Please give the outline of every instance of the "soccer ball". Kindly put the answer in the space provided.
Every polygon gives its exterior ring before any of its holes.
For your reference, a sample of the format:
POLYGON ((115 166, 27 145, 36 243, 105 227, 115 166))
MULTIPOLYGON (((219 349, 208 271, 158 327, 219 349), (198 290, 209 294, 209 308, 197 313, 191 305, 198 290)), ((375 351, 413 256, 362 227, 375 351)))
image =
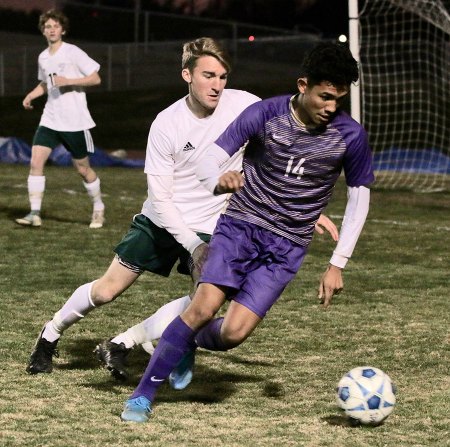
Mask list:
POLYGON ((338 405, 350 418, 363 424, 372 425, 378 425, 388 417, 392 412, 396 403, 395 388, 389 376, 380 369, 368 366, 354 368, 344 375, 338 383, 336 400, 338 405))

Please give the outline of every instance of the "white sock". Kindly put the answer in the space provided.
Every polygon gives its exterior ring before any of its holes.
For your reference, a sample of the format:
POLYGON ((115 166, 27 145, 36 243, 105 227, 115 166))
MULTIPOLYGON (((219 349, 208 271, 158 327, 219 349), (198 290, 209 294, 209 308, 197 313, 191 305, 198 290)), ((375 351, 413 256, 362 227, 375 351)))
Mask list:
POLYGON ((97 176, 96 180, 90 183, 87 183, 83 181, 83 184, 86 189, 86 190, 92 201, 94 211, 99 211, 104 210, 105 207, 101 197, 100 180, 97 176))
POLYGON ((51 342, 57 340, 65 330, 77 322, 89 313, 95 306, 91 299, 91 290, 93 282, 82 285, 77 289, 58 312, 54 316, 52 320, 47 323, 42 335, 42 337, 51 342))
POLYGON ((125 332, 120 334, 111 340, 113 342, 119 344, 124 343, 125 347, 129 349, 137 345, 143 344, 160 338, 162 334, 168 325, 187 308, 191 301, 189 295, 188 295, 172 301, 158 309, 156 312, 144 321, 130 328, 125 332))
POLYGON ((45 189, 45 180, 46 180, 45 176, 41 176, 29 175, 27 183, 28 185, 28 191, 29 199, 31 210, 39 212, 41 208, 43 198, 45 189))

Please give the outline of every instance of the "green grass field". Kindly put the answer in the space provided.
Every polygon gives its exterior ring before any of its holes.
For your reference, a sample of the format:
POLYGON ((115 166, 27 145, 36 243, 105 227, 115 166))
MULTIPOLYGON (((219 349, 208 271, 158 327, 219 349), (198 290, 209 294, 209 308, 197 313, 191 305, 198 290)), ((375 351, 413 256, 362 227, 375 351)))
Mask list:
MULTIPOLYGON (((133 214, 139 212, 147 191, 143 171, 117 168, 99 168, 107 211, 107 224, 102 230, 88 230, 91 207, 73 168, 47 167, 47 191, 43 208, 43 227, 38 229, 21 228, 13 220, 28 211, 26 180, 29 167, 0 164, 0 316, 1 389, 0 412, 0 445, 36 447, 153 446, 284 446, 450 446, 449 275, 450 193, 421 195, 408 192, 373 191, 370 215, 353 258, 345 271, 345 289, 327 312, 321 309, 315 296, 319 278, 334 247, 329 237, 316 237, 302 269, 260 327, 243 345, 227 353, 199 352, 194 382, 186 391, 174 392, 166 384, 161 388, 150 423, 136 426, 120 422, 119 416, 124 402, 137 384, 148 358, 140 348, 130 354, 131 383, 118 385, 98 364, 91 353, 97 343, 140 321, 170 299, 184 295, 189 288, 189 280, 175 272, 168 280, 146 273, 115 302, 92 313, 65 333, 59 344, 60 358, 55 360, 55 369, 51 375, 28 376, 25 371, 27 360, 42 324, 58 310, 75 288, 102 275, 113 257, 112 249, 127 230, 133 214), (335 385, 348 369, 367 364, 386 370, 398 387, 397 404, 393 414, 379 428, 351 427, 335 405, 335 385)), ((341 224, 346 187, 340 182, 326 213, 341 224)))

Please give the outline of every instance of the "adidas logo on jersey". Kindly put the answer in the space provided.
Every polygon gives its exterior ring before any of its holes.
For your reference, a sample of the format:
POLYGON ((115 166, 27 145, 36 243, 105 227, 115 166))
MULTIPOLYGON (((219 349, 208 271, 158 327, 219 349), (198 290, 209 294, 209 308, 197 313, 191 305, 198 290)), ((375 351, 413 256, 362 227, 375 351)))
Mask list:
POLYGON ((184 146, 183 151, 190 151, 195 149, 195 147, 189 142, 184 146))

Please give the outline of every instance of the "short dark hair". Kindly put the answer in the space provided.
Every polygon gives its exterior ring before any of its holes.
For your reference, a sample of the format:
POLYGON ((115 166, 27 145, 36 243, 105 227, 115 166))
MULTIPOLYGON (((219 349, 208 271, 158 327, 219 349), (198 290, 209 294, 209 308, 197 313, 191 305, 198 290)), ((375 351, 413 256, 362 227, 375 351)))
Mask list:
POLYGON ((306 77, 310 84, 315 85, 319 84, 324 81, 328 81, 339 86, 349 86, 352 82, 356 82, 359 77, 359 73, 357 61, 353 57, 347 45, 338 43, 324 42, 319 44, 306 54, 301 67, 300 77, 306 77))
POLYGON ((59 23, 62 27, 63 31, 68 32, 69 28, 69 20, 65 14, 61 12, 54 9, 52 9, 40 15, 39 22, 38 26, 40 31, 43 32, 46 22, 51 19, 59 23))

